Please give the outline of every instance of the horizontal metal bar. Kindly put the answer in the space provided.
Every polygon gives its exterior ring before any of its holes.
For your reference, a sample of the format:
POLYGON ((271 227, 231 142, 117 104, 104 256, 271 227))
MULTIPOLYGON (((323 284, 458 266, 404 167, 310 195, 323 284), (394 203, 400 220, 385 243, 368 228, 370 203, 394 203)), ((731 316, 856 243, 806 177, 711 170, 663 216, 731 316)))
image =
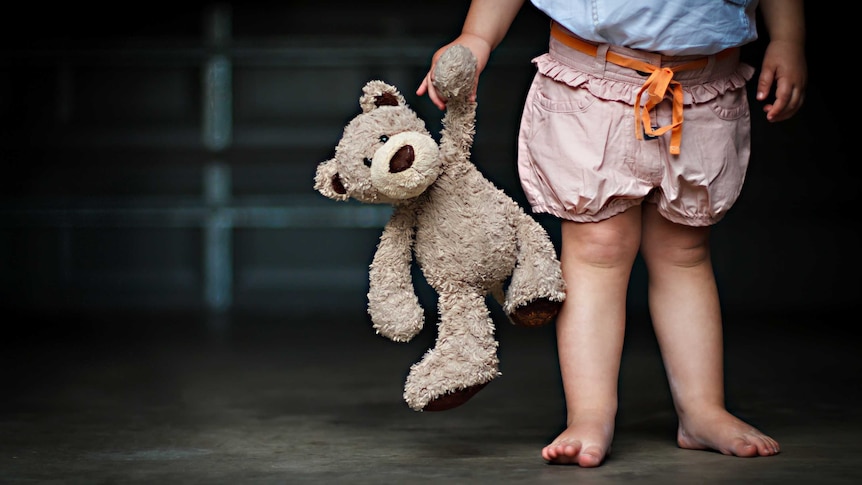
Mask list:
MULTIPOLYGON (((110 127, 98 126, 82 126, 70 127, 66 126, 56 130, 44 129, 38 141, 43 145, 86 149, 91 147, 110 148, 158 147, 163 148, 206 149, 199 126, 190 124, 186 125, 169 124, 142 126, 138 125, 110 127)), ((341 133, 341 118, 337 122, 308 120, 302 128, 286 122, 283 126, 274 125, 233 126, 233 138, 228 148, 293 148, 329 146, 333 144, 341 133), (331 127, 338 125, 337 130, 331 127)), ((0 134, 0 141, 6 146, 16 146, 21 144, 22 140, 13 134, 0 134)))
MULTIPOLYGON (((283 40, 234 41, 218 47, 208 46, 201 42, 177 40, 163 41, 152 40, 138 43, 118 43, 107 46, 63 46, 39 48, 0 49, 0 66, 24 63, 28 65, 50 65, 62 60, 66 62, 86 64, 96 63, 101 65, 162 64, 198 65, 215 55, 228 56, 235 66, 288 66, 292 68, 312 67, 319 68, 336 68, 370 66, 427 66, 436 46, 442 42, 439 38, 392 38, 344 37, 335 42, 315 38, 283 40)), ((536 53, 533 49, 505 46, 494 52, 494 66, 526 65, 536 53)))
POLYGON ((333 202, 332 206, 239 206, 209 207, 204 205, 164 207, 82 207, 0 208, 0 227, 197 227, 207 227, 212 220, 218 219, 224 224, 236 228, 282 228, 286 229, 313 228, 370 228, 383 227, 391 215, 391 206, 371 205, 340 204, 333 202))

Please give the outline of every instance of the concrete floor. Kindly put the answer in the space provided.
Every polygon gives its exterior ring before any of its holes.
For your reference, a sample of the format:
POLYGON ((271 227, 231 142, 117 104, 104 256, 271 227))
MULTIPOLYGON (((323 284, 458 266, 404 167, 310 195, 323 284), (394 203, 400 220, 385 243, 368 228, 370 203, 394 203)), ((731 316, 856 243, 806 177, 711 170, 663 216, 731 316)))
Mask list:
POLYGON ((819 311, 754 314, 746 312, 726 313, 728 404, 731 410, 781 441, 782 453, 776 457, 745 459, 677 448, 674 440, 676 424, 656 346, 646 316, 631 316, 621 383, 621 404, 613 455, 598 469, 547 465, 539 451, 559 430, 564 417, 552 326, 528 330, 497 323, 502 375, 460 408, 434 413, 414 413, 401 399, 403 380, 410 364, 420 357, 435 336, 431 325, 411 343, 395 343, 376 336, 362 312, 336 320, 236 314, 220 322, 198 316, 143 313, 7 317, 3 327, 0 414, 0 484, 180 483, 185 484, 352 484, 759 483, 862 483, 862 418, 859 405, 860 362, 856 340, 835 330, 840 311, 819 311))

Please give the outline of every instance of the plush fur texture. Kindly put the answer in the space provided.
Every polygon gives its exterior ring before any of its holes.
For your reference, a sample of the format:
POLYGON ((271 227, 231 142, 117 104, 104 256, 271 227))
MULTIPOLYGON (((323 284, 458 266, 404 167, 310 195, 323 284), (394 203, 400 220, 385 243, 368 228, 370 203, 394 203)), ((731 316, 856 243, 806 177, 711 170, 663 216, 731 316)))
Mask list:
POLYGON ((448 99, 439 146, 396 88, 378 80, 367 82, 360 98, 361 113, 348 123, 335 150, 335 158, 320 163, 315 176, 314 189, 330 199, 392 204, 394 211, 382 234, 369 270, 368 312, 376 332, 396 342, 410 341, 424 327, 424 312, 415 293, 411 273, 414 257, 428 283, 438 294, 437 340, 419 361, 411 366, 404 388, 404 398, 411 409, 431 411, 450 409, 464 403, 499 374, 494 325, 487 304, 487 295, 493 295, 514 325, 541 326, 555 318, 567 293, 555 249, 544 228, 524 212, 516 202, 486 179, 470 160, 477 104, 469 100, 477 61, 466 47, 458 45, 448 49, 437 63, 434 79, 436 89, 448 99))

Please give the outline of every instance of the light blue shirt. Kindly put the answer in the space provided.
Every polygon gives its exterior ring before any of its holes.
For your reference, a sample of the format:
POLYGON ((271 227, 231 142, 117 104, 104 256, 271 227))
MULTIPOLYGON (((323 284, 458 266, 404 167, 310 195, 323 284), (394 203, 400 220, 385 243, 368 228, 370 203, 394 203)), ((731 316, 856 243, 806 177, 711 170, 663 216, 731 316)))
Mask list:
POLYGON ((737 47, 757 39, 755 11, 759 0, 531 0, 533 5, 576 35, 590 41, 611 44, 670 55, 709 55, 731 47, 737 47))

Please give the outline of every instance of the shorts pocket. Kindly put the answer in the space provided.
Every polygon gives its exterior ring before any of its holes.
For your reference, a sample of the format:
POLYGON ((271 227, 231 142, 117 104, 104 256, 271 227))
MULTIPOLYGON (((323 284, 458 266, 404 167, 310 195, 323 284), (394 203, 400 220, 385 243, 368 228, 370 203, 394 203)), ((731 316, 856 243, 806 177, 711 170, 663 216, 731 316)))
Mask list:
POLYGON ((726 120, 737 120, 748 114, 749 110, 749 105, 747 95, 747 91, 743 88, 739 88, 730 90, 712 100, 711 105, 713 111, 718 118, 726 120))
POLYGON ((543 109, 549 112, 562 113, 574 113, 586 111, 593 103, 595 99, 591 93, 586 89, 580 86, 574 87, 554 80, 544 75, 539 75, 536 84, 535 102, 543 109))

